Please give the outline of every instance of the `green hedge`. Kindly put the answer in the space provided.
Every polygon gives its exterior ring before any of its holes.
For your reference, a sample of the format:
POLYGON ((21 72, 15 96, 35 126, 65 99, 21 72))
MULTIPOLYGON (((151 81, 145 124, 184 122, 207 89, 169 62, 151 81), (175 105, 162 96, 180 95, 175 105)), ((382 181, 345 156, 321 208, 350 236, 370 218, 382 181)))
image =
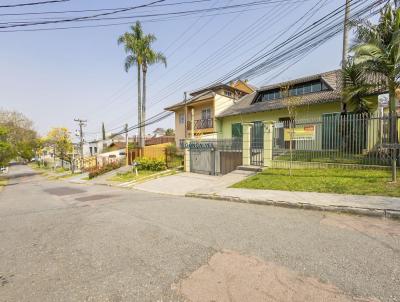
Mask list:
POLYGON ((121 167, 121 164, 119 163, 112 163, 98 168, 92 169, 94 170, 89 171, 89 179, 91 179, 98 176, 106 173, 121 167))
POLYGON ((137 160, 136 161, 138 164, 138 170, 158 171, 162 171, 167 169, 166 164, 163 160, 155 159, 151 159, 144 157, 137 160))

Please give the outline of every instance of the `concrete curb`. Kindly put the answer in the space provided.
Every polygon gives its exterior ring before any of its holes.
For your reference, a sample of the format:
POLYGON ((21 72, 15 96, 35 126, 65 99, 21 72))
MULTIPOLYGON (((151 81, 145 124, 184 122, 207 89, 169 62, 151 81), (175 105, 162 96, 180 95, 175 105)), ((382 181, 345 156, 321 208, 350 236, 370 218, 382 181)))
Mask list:
POLYGON ((325 211, 336 212, 366 216, 381 217, 389 218, 391 219, 400 220, 400 211, 392 209, 371 208, 355 207, 344 206, 334 205, 318 205, 310 203, 298 202, 293 202, 273 200, 264 199, 266 200, 254 199, 245 199, 234 196, 227 196, 215 194, 211 194, 197 193, 191 192, 186 194, 185 193, 185 197, 191 197, 207 199, 228 201, 233 202, 245 203, 261 205, 276 206, 288 208, 293 208, 309 210, 325 211))

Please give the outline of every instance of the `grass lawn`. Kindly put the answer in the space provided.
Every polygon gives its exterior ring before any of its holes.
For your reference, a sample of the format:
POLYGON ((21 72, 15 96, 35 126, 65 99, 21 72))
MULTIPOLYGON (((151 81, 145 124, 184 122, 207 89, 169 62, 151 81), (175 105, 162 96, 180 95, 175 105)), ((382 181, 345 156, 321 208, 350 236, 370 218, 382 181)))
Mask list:
POLYGON ((58 173, 63 173, 71 171, 70 170, 65 168, 59 167, 55 169, 55 172, 58 173))
POLYGON ((143 178, 147 177, 156 173, 159 173, 159 171, 154 171, 140 170, 142 171, 138 171, 138 176, 133 172, 131 171, 123 173, 118 173, 114 176, 109 179, 109 180, 113 181, 122 182, 126 182, 135 180, 139 180, 143 178))
POLYGON ((351 169, 292 169, 292 176, 289 176, 289 169, 268 169, 264 171, 232 186, 234 188, 260 189, 273 190, 298 191, 317 192, 347 194, 374 195, 400 197, 400 180, 395 184, 389 183, 391 179, 391 172, 386 170, 377 170, 367 169, 363 170, 351 169))
POLYGON ((138 176, 133 172, 132 171, 124 173, 119 173, 107 180, 121 182, 126 182, 136 180, 140 180, 151 176, 157 174, 164 172, 166 173, 161 175, 163 176, 170 175, 175 173, 175 171, 170 171, 170 173, 168 173, 164 171, 153 171, 143 170, 139 170, 138 172, 138 176))

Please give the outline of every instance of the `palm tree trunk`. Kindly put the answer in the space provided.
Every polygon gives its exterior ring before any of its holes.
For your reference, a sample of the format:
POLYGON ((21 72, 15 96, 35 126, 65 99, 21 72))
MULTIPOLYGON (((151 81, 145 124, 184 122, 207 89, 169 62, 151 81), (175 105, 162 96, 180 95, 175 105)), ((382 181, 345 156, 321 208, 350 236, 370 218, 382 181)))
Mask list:
POLYGON ((142 134, 141 133, 142 140, 142 144, 144 148, 145 144, 145 128, 146 112, 146 82, 147 70, 147 66, 144 65, 142 69, 143 73, 143 89, 142 108, 142 115, 143 127, 141 128, 142 134))
POLYGON ((139 63, 138 65, 137 85, 138 89, 138 121, 139 129, 138 133, 139 141, 139 147, 145 147, 143 146, 142 145, 142 139, 141 135, 142 133, 141 129, 142 119, 142 105, 141 86, 141 66, 139 63))

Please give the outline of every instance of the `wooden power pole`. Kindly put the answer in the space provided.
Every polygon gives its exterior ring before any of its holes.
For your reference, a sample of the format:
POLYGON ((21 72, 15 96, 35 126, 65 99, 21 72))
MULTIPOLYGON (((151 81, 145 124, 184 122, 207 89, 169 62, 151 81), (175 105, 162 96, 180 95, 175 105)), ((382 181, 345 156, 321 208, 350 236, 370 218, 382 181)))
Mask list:
POLYGON ((83 127, 86 126, 87 120, 84 120, 77 118, 73 120, 76 122, 78 122, 79 127, 79 131, 80 143, 79 142, 80 149, 81 167, 81 169, 84 168, 83 162, 84 164, 84 157, 83 152, 84 138, 83 127))
MULTIPOLYGON (((348 57, 349 44, 349 40, 348 36, 349 32, 349 25, 350 5, 350 0, 346 0, 345 7, 344 23, 343 28, 343 38, 342 59, 342 70, 344 70, 346 66, 348 57)), ((343 101, 342 104, 342 112, 346 112, 347 110, 346 105, 343 101)))
POLYGON ((125 124, 125 132, 126 148, 126 152, 125 150, 126 156, 126 166, 130 165, 129 164, 129 147, 128 130, 128 124, 125 124))

